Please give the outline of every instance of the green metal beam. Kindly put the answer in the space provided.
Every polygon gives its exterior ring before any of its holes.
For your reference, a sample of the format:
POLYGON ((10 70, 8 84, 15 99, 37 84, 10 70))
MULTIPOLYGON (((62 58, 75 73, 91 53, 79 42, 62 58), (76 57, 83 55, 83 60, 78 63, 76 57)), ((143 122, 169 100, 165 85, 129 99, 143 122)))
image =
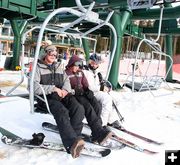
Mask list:
MULTIPOLYGON (((161 35, 167 35, 165 34, 170 35, 180 35, 180 28, 165 28, 161 30, 161 35)), ((158 29, 156 28, 144 28, 143 31, 143 33, 151 35, 157 34, 158 33, 158 29)))
MULTIPOLYGON (((167 35, 166 38, 166 53, 171 56, 172 59, 173 57, 173 42, 172 35, 167 35)), ((167 76, 166 80, 170 82, 172 82, 172 66, 167 76)), ((168 68, 169 68, 171 64, 171 60, 168 58, 166 58, 166 74, 168 70, 168 68)))
POLYGON ((88 61, 90 54, 88 40, 83 38, 82 37, 82 42, 85 54, 85 58, 87 62, 88 61))
MULTIPOLYGON (((132 19, 134 20, 143 19, 159 19, 160 17, 160 10, 159 8, 157 9, 143 9, 135 10, 133 11, 133 15, 132 19)), ((172 19, 179 18, 180 16, 180 6, 176 6, 178 7, 168 7, 164 8, 163 15, 163 19, 172 19)))
MULTIPOLYGON (((76 7, 77 6, 75 0, 62 0, 59 2, 60 6, 58 7, 76 7)), ((93 1, 96 2, 97 6, 99 4, 108 4, 108 0, 81 0, 81 2, 83 6, 86 5, 90 5, 93 1)))
MULTIPOLYGON (((113 61, 113 63, 110 70, 110 74, 108 78, 109 81, 111 82, 114 89, 117 89, 121 88, 120 84, 118 83, 119 71, 120 60, 122 48, 122 38, 124 34, 126 27, 131 15, 131 12, 127 10, 128 11, 124 11, 122 16, 118 13, 114 13, 111 19, 111 21, 116 30, 117 34, 117 46, 115 54, 113 61)), ((113 41, 111 44, 111 50, 112 52, 113 41)))
MULTIPOLYGON (((161 31, 161 35, 170 34, 175 35, 179 34, 180 36, 180 28, 178 28, 177 24, 177 20, 175 19, 172 19, 168 20, 163 20, 162 23, 161 31)), ((159 24, 159 20, 156 20, 153 27, 144 27, 143 29, 143 33, 148 34, 148 33, 151 34, 157 34, 158 32, 159 24)))
MULTIPOLYGON (((48 13, 43 13, 45 12, 38 11, 37 6, 37 0, 8 0, 0 0, 0 17, 1 17, 9 19, 15 19, 13 18, 20 19, 24 19, 36 17, 46 18, 48 13)), ((46 0, 42 0, 41 3, 48 1, 46 0)), ((53 0, 54 3, 55 0, 53 0)))
POLYGON ((20 53, 21 47, 21 38, 23 33, 25 29, 27 24, 26 25, 26 21, 24 21, 20 22, 16 20, 10 20, 10 21, 14 35, 14 39, 13 52, 12 64, 9 69, 15 70, 16 66, 20 65, 19 64, 20 53))
POLYGON ((123 8, 123 7, 127 8, 127 4, 128 6, 127 1, 128 0, 109 0, 108 2, 108 6, 112 8, 117 8, 115 9, 119 8, 123 8))
MULTIPOLYGON (((173 39, 172 35, 166 35, 166 52, 173 60, 173 39)), ((173 73, 171 63, 173 62, 168 58, 166 58, 166 72, 167 74, 169 67, 170 69, 170 70, 166 78, 166 81, 172 82, 173 73)), ((164 21, 166 22, 162 25, 169 27, 173 26, 173 25, 177 27, 177 22, 174 21, 176 20, 172 21, 170 22, 172 22, 170 26, 168 23, 168 22, 164 21)), ((165 7, 172 7, 172 5, 168 3, 167 4, 166 2, 165 7)))

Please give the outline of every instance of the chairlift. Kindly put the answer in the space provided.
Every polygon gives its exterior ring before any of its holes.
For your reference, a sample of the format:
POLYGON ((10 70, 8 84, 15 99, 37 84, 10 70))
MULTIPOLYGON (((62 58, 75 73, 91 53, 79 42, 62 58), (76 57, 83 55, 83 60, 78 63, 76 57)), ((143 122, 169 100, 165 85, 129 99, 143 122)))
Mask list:
MULTIPOLYGON (((21 43, 22 47, 21 62, 20 60, 21 70, 21 78, 19 82, 6 93, 6 96, 10 96, 14 90, 15 91, 24 81, 24 76, 26 76, 30 81, 30 75, 27 75, 25 72, 24 55, 25 57, 25 42, 28 37, 28 34, 33 31, 39 29, 37 30, 41 29, 41 26, 35 26, 25 32, 22 36, 21 43)), ((95 41, 95 45, 96 47, 97 40, 89 37, 83 36, 84 37, 80 37, 79 33, 78 35, 76 30, 75 32, 77 33, 69 33, 65 32, 62 34, 67 35, 74 36, 81 39, 81 38, 85 38, 89 40, 93 40, 95 41)), ((43 98, 40 97, 36 95, 37 98, 45 102, 47 107, 48 112, 50 113, 49 107, 47 101, 46 96, 43 89, 42 89, 43 93, 43 98)), ((51 28, 47 28, 46 26, 45 30, 48 31, 59 34, 59 30, 58 30, 51 28)), ((94 50, 95 52, 95 48, 94 46, 94 50)), ((40 88, 43 88, 41 87, 40 85, 40 88)))
MULTIPOLYGON (((110 19, 114 11, 110 12, 105 21, 100 19, 98 13, 93 12, 92 10, 94 6, 95 2, 92 2, 87 10, 82 5, 80 1, 81 0, 76 0, 76 3, 79 9, 80 10, 76 10, 71 8, 65 8, 67 7, 57 9, 50 13, 48 17, 46 18, 41 27, 38 38, 37 43, 33 65, 30 82, 30 94, 29 92, 30 100, 30 109, 31 113, 34 113, 34 79, 36 67, 40 49, 40 44, 42 41, 43 34, 46 27, 52 17, 58 14, 65 13, 69 13, 78 17, 76 20, 59 29, 59 33, 63 33, 70 28, 75 25, 79 23, 84 20, 90 22, 97 24, 95 27, 81 34, 80 36, 83 37, 94 31, 99 28, 105 25, 110 27, 112 31, 114 36, 114 47, 112 53, 112 57, 109 63, 109 69, 106 76, 107 77, 109 76, 110 68, 110 67, 112 64, 116 48, 117 42, 117 36, 115 28, 109 22, 110 19)), ((41 87, 42 91, 44 90, 41 87)))
MULTIPOLYGON (((167 76, 169 72, 172 67, 173 61, 170 55, 166 55, 168 54, 162 52, 161 45, 157 43, 158 40, 160 36, 161 30, 162 21, 163 11, 163 7, 162 5, 161 9, 159 25, 158 35, 156 39, 147 39, 145 36, 140 42, 138 46, 136 51, 134 65, 132 68, 132 73, 131 78, 132 76, 132 81, 126 82, 125 85, 133 90, 132 91, 132 92, 137 91, 142 91, 149 90, 153 96, 155 96, 153 92, 151 91, 154 90, 159 89, 163 81, 167 86, 169 88, 170 88, 166 81, 167 76), (134 81, 137 80, 137 76, 136 78, 135 73, 138 63, 138 58, 141 58, 141 54, 139 52, 141 46, 143 42, 147 44, 148 46, 152 48, 151 58, 149 62, 148 66, 142 78, 142 81, 134 81), (167 70, 166 74, 163 76, 161 76, 159 75, 160 63, 162 59, 162 56, 166 56, 165 57, 170 59, 171 62, 169 67, 167 70), (159 58, 158 60, 158 64, 156 72, 156 74, 152 76, 148 76, 148 74, 147 74, 149 70, 153 60, 154 60, 154 54, 157 54, 159 58)), ((129 75, 128 78, 130 77, 129 75)))

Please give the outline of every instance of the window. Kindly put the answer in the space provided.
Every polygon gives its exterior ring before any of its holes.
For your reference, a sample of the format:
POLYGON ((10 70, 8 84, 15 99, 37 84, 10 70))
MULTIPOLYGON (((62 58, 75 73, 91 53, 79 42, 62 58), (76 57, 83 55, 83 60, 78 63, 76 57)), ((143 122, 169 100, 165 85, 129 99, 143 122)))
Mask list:
POLYGON ((3 27, 2 30, 2 35, 9 35, 9 28, 5 27, 3 27))

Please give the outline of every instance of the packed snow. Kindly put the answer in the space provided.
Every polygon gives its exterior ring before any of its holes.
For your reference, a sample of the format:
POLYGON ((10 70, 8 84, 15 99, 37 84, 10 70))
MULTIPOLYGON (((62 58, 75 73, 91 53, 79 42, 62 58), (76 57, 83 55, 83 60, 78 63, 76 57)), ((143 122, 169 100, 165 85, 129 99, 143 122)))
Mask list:
MULTIPOLYGON (((118 108, 124 119, 123 126, 127 129, 147 137, 165 143, 160 146, 148 143, 116 130, 113 130, 116 134, 139 145, 140 146, 158 152, 158 154, 150 155, 135 150, 128 147, 126 147, 120 150, 112 150, 109 156, 102 158, 97 158, 84 156, 74 159, 70 155, 65 152, 52 151, 44 149, 33 149, 23 148, 5 145, 0 140, 0 165, 16 165, 14 164, 22 165, 26 164, 27 165, 61 165, 59 164, 68 165, 97 165, 101 164, 108 165, 112 163, 124 165, 165 165, 165 150, 176 150, 180 149, 180 104, 180 84, 176 83, 164 83, 159 90, 152 90, 153 94, 149 91, 132 93, 130 89, 126 87, 119 91, 112 91, 112 96, 119 100, 118 108)), ((45 140, 60 143, 62 142, 59 135, 55 133, 43 130, 41 126, 42 122, 47 121, 56 124, 53 118, 50 114, 30 113, 29 101, 30 100, 16 96, 11 97, 4 97, 0 98, 0 126, 14 133, 15 134, 24 138, 31 138, 33 133, 43 132, 46 135, 45 140)), ((12 87, 20 81, 20 72, 6 71, 0 71, 0 78, 1 86, 0 84, 1 93, 7 93, 12 87)), ((29 93, 26 89, 27 79, 12 93, 14 94, 23 93, 21 94, 29 93)), ((124 80, 127 78, 122 76, 121 74, 120 79, 124 80)), ((83 131, 88 131, 84 129, 83 131)))
MULTIPOLYGON (((162 88, 153 92, 158 95, 163 93, 163 96, 154 97, 149 91, 132 93, 127 87, 118 92, 113 92, 113 96, 119 99, 120 103, 118 107, 125 120, 122 125, 128 129, 145 136, 159 141, 165 143, 161 146, 158 146, 144 142, 122 132, 113 130, 118 135, 132 141, 140 146, 154 151, 158 151, 159 153, 155 155, 149 155, 139 152, 128 147, 126 147, 120 150, 112 150, 111 154, 103 158, 95 158, 84 156, 74 159, 68 154, 64 152, 52 151, 41 149, 31 149, 9 146, 0 142, 0 165, 12 165, 16 164, 23 165, 42 165, 51 164, 55 165, 64 164, 69 165, 71 164, 76 165, 101 164, 108 165, 113 162, 118 162, 118 164, 127 165, 163 165, 165 160, 165 150, 175 150, 180 149, 180 134, 178 130, 180 129, 180 84, 169 84, 170 89, 162 88)), ((30 113, 29 100, 18 97, 7 97, 0 99, 0 126, 24 138, 31 138, 33 133, 43 132, 46 135, 45 140, 59 143, 61 142, 60 137, 58 134, 46 131, 41 127, 42 122, 47 121, 54 123, 55 122, 52 116, 48 114, 30 113)), ((17 84, 17 73, 10 72, 8 77, 12 76, 11 80, 16 80, 17 84)), ((1 88, 3 93, 11 88, 1 88)), ((22 87, 26 91, 25 87, 21 86, 21 88, 16 90, 22 91, 22 87)))

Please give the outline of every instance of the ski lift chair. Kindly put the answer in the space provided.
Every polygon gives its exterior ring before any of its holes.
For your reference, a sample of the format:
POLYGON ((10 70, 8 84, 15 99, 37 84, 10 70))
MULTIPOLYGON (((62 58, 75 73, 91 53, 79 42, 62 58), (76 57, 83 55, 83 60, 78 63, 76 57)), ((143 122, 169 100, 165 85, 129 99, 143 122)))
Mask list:
MULTIPOLYGON (((88 21, 94 23, 95 23, 98 25, 93 28, 80 35, 82 37, 83 37, 92 32, 105 25, 109 26, 111 29, 114 35, 114 47, 112 53, 112 57, 109 63, 109 66, 113 65, 112 64, 116 48, 117 42, 117 36, 115 28, 109 23, 109 21, 114 11, 110 12, 105 21, 100 19, 98 14, 92 11, 93 5, 94 7, 95 2, 92 2, 87 10, 82 5, 80 1, 81 0, 76 0, 76 3, 79 8, 80 11, 70 8, 60 8, 55 10, 51 13, 49 15, 45 20, 42 25, 40 30, 37 42, 37 46, 36 48, 32 71, 30 81, 30 94, 29 92, 30 100, 30 109, 32 114, 34 111, 34 82, 35 84, 34 79, 37 62, 39 54, 40 46, 45 28, 51 18, 57 14, 63 13, 67 13, 67 12, 77 16, 79 18, 72 22, 62 28, 59 29, 59 33, 63 33, 68 29, 79 23, 83 20, 88 21)), ((40 86, 43 92, 44 99, 41 100, 44 101, 45 101, 49 112, 51 115, 49 108, 46 96, 44 91, 42 87, 40 86)), ((107 78, 108 76, 110 71, 110 67, 107 73, 107 78)))
MULTIPOLYGON (((46 96, 44 90, 39 83, 38 84, 43 92, 43 94, 41 98, 39 95, 33 95, 35 96, 34 105, 34 110, 35 112, 44 113, 50 113, 50 112, 46 96), (45 104, 39 105, 37 104, 37 100, 38 100, 43 103, 44 101, 46 106, 43 105, 45 104)), ((41 29, 41 26, 36 26, 32 28, 24 33, 22 37, 22 54, 21 63, 22 69, 24 65, 24 47, 25 49, 24 44, 27 37, 28 33, 32 32, 32 31, 37 29, 41 29)), ((22 72, 22 81, 19 83, 22 83, 24 79, 24 75, 25 76, 27 77, 29 82, 30 82, 31 74, 31 72, 27 73, 22 72)), ((59 31, 49 28, 46 28, 44 29, 52 32, 59 33, 59 31)), ((76 35, 78 34, 71 34, 67 33, 68 35, 78 37, 78 38, 81 37, 76 35)), ((82 38, 86 38, 90 40, 95 40, 93 39, 88 37, 84 37, 82 38)), ((96 46, 96 41, 95 44, 96 46)), ((36 81, 35 83, 37 83, 36 81)), ((23 71, 23 68, 22 70, 23 71)))
MULTIPOLYGON (((154 54, 158 54, 159 56, 158 66, 156 74, 152 76, 148 77, 147 76, 144 80, 144 84, 148 85, 146 86, 148 87, 152 90, 153 89, 159 89, 161 86, 163 82, 167 87, 168 89, 172 89, 170 87, 166 81, 167 76, 169 72, 172 67, 173 63, 173 61, 171 57, 171 56, 168 55, 162 52, 156 51, 152 51, 152 55, 154 58, 154 54), (162 58, 163 55, 165 58, 169 58, 171 62, 168 69, 167 70, 166 74, 164 75, 160 75, 159 72, 160 66, 160 62, 162 58)), ((140 91, 142 89, 141 87, 140 91)), ((154 59, 153 57, 152 59, 154 59)), ((171 91, 173 90, 169 90, 171 91)))
MULTIPOLYGON (((154 97, 155 95, 152 91, 160 88, 163 82, 168 88, 168 89, 172 89, 170 87, 166 81, 167 76, 169 72, 172 67, 173 63, 172 57, 162 52, 159 44, 154 44, 157 46, 155 46, 148 40, 143 40, 154 49, 151 54, 151 59, 150 59, 144 74, 140 77, 135 76, 135 74, 136 68, 138 64, 137 60, 140 55, 138 57, 138 53, 139 51, 137 49, 136 55, 136 59, 133 66, 132 67, 132 74, 127 77, 126 82, 124 85, 132 89, 133 93, 135 91, 140 92, 149 90, 153 95, 154 97), (160 67, 161 61, 163 56, 170 59, 171 62, 167 71, 165 75, 160 75, 160 67), (149 70, 152 68, 153 60, 155 60, 155 54, 158 55, 158 62, 156 70, 156 73, 153 75, 147 75, 149 74, 149 70)), ((173 90, 169 90, 171 91, 173 90)), ((139 50, 139 47, 138 48, 139 50)))
MULTIPOLYGON (((132 92, 137 91, 142 91, 149 90, 153 96, 155 96, 153 92, 151 91, 154 90, 159 89, 163 81, 166 84, 169 89, 171 89, 170 88, 166 81, 167 76, 169 72, 172 67, 173 62, 172 57, 162 52, 161 46, 157 42, 160 36, 161 31, 162 19, 164 6, 161 6, 160 19, 159 24, 158 35, 156 39, 155 40, 151 38, 152 39, 148 39, 144 37, 145 38, 141 40, 137 48, 136 55, 134 63, 134 65, 132 73, 132 82, 130 82, 126 83, 126 86, 132 89, 132 92), (144 75, 141 82, 136 82, 135 79, 136 78, 135 75, 136 66, 138 65, 137 59, 140 58, 141 58, 141 54, 139 52, 141 44, 144 42, 152 48, 151 59, 144 75), (169 67, 165 76, 160 76, 159 74, 160 62, 162 58, 162 56, 166 56, 165 57, 170 59, 171 63, 169 66, 169 67), (157 69, 156 74, 152 76, 148 76, 147 74, 149 70, 151 64, 154 58, 154 55, 155 53, 159 55, 158 65, 157 69)), ((170 90, 171 92, 172 95, 172 90, 170 90)), ((159 96, 163 95, 161 94, 162 95, 157 95, 159 96)))

